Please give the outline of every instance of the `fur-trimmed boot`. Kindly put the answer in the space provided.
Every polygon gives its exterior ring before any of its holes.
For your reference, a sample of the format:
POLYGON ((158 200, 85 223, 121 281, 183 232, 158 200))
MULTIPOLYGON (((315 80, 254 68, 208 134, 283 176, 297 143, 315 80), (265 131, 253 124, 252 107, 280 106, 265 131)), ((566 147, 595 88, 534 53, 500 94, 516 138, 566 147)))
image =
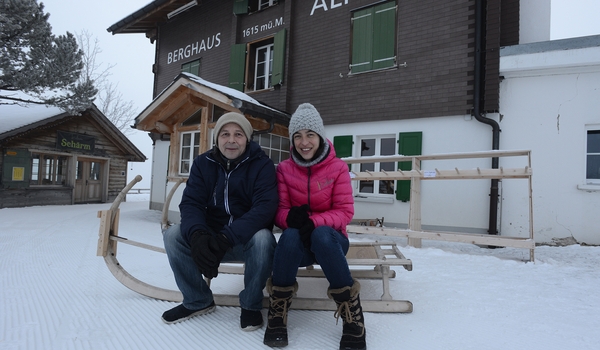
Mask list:
POLYGON ((268 278, 266 285, 267 291, 269 294, 269 300, 268 321, 264 336, 264 344, 273 347, 284 347, 288 345, 287 322, 287 318, 288 310, 291 304, 292 299, 298 289, 298 284, 294 282, 294 285, 287 287, 283 287, 273 286, 271 278, 268 278))
POLYGON ((359 296, 360 290, 360 284, 355 278, 352 287, 345 287, 337 289, 328 289, 328 296, 336 302, 338 308, 334 315, 338 319, 342 316, 343 324, 343 332, 339 349, 342 350, 366 350, 366 333, 363 314, 359 296))

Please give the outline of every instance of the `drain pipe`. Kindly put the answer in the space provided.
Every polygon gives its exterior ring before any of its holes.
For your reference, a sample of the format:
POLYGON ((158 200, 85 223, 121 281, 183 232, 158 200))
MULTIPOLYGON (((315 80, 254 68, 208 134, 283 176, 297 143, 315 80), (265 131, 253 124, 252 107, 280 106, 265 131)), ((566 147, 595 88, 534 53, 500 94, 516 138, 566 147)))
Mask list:
MULTIPOLYGON (((476 4, 475 11, 475 61, 474 84, 474 101, 473 112, 477 121, 490 125, 492 128, 492 150, 499 150, 500 129, 498 123, 494 120, 483 116, 481 110, 482 102, 484 97, 482 91, 485 68, 483 65, 485 57, 485 45, 484 26, 485 10, 486 0, 475 0, 476 4)), ((491 179, 490 197, 488 234, 493 235, 498 235, 497 225, 498 219, 498 203, 499 191, 498 187, 499 179, 491 179)), ((492 159, 492 169, 498 169, 499 165, 499 160, 497 156, 492 159)))

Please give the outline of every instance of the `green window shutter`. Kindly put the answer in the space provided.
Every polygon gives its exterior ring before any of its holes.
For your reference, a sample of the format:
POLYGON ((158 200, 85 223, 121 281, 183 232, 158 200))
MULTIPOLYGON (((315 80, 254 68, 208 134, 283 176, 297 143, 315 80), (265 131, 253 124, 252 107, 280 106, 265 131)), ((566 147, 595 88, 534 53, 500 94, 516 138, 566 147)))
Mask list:
MULTIPOLYGON (((346 157, 352 157, 353 141, 353 135, 346 135, 344 136, 334 136, 333 141, 335 151, 337 157, 341 158, 346 157)), ((349 172, 351 169, 350 164, 348 164, 349 172)))
POLYGON ((191 63, 189 72, 197 76, 201 75, 200 74, 200 60, 196 60, 192 62, 191 63))
MULTIPOLYGON (((405 133, 399 133, 398 146, 398 154, 406 156, 421 155, 422 145, 422 132, 409 132, 405 133)), ((410 201, 410 188, 411 180, 398 180, 397 182, 396 199, 405 202, 410 201)), ((398 170, 412 170, 412 162, 408 161, 403 162, 398 162, 398 170)))
POLYGON ((341 158, 346 157, 351 157, 352 155, 353 135, 347 135, 345 136, 334 136, 333 141, 334 147, 337 157, 341 158))
POLYGON ((233 12, 235 15, 246 14, 248 13, 248 0, 234 0, 233 12))
POLYGON ((373 22, 372 9, 365 9, 354 13, 352 20, 352 42, 351 73, 357 73, 367 71, 372 69, 372 47, 373 43, 372 22, 373 22))
POLYGON ((244 92, 245 63, 246 59, 246 44, 234 44, 231 49, 230 63, 229 82, 229 87, 244 92))
POLYGON ((396 57, 395 53, 396 25, 396 2, 392 2, 373 7, 373 69, 377 69, 391 67, 395 65, 396 57))
POLYGON ((183 64, 182 67, 181 71, 184 72, 191 73, 197 76, 199 76, 200 68, 200 60, 194 60, 194 61, 187 63, 183 64))
POLYGON ((285 59, 286 41, 286 30, 284 29, 275 34, 274 39, 274 55, 273 59, 272 80, 272 86, 279 85, 283 84, 283 76, 285 59))
POLYGON ((4 188, 22 188, 29 187, 29 183, 31 176, 31 153, 26 149, 6 149, 3 155, 2 178, 2 183, 4 188))

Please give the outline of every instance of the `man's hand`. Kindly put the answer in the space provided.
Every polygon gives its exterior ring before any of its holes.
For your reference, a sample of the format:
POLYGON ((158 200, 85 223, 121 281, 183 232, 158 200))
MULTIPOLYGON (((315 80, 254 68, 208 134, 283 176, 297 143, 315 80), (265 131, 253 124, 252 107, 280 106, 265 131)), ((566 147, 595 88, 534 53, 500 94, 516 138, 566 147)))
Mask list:
POLYGON ((220 233, 213 238, 217 244, 214 245, 215 249, 213 253, 217 259, 216 264, 215 263, 209 272, 209 275, 204 274, 206 278, 216 278, 218 275, 218 268, 225 254, 230 247, 231 249, 231 244, 228 239, 224 234, 220 233))
POLYGON ((222 234, 218 234, 217 237, 205 231, 193 231, 190 241, 191 254, 194 261, 201 273, 207 278, 215 278, 218 274, 218 268, 223 257, 231 245, 226 237, 222 234))
POLYGON ((308 221, 310 221, 308 211, 309 208, 307 204, 300 206, 295 206, 290 209, 287 216, 286 221, 288 227, 299 229, 308 221))

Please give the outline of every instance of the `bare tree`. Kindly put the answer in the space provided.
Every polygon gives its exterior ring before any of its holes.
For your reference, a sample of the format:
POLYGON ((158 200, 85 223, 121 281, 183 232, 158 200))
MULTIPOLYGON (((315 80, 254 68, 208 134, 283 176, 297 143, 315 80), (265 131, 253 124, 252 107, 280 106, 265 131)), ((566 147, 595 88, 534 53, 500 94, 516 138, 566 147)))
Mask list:
POLYGON ((97 37, 92 39, 92 35, 88 31, 84 30, 77 35, 77 39, 83 53, 82 59, 84 67, 80 79, 86 79, 94 81, 98 91, 96 98, 95 104, 103 113, 119 130, 125 134, 131 134, 134 129, 130 127, 133 123, 133 119, 137 113, 132 100, 125 101, 122 93, 118 90, 118 85, 108 80, 111 75, 110 71, 116 64, 98 63, 97 59, 101 51, 97 37))

